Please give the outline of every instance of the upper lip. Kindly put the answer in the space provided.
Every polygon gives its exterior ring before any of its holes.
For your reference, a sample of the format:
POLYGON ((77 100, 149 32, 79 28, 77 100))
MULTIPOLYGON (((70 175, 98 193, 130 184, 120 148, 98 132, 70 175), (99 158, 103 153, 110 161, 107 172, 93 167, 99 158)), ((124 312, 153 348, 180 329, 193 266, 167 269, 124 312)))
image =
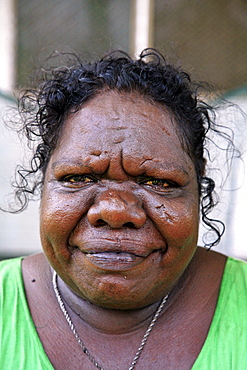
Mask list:
POLYGON ((155 246, 150 243, 149 245, 145 245, 137 240, 129 239, 122 239, 95 238, 88 240, 83 240, 78 247, 78 245, 74 246, 78 248, 84 253, 89 254, 106 252, 110 252, 121 253, 121 252, 134 254, 134 255, 145 258, 153 252, 158 250, 165 251, 165 245, 155 246))

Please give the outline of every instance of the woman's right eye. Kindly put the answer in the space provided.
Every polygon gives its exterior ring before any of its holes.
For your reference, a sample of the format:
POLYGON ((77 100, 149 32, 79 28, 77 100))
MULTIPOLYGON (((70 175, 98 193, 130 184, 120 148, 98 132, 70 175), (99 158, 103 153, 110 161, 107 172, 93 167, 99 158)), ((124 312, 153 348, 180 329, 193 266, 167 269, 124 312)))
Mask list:
POLYGON ((80 187, 95 183, 97 180, 87 175, 73 174, 69 175, 67 175, 62 178, 61 180, 65 185, 75 187, 80 187))

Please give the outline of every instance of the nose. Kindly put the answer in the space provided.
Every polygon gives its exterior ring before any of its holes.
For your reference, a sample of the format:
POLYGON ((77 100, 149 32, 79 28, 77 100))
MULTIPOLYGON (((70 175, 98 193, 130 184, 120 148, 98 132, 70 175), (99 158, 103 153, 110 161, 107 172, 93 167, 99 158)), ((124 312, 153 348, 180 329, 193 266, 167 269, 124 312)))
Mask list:
POLYGON ((146 214, 143 208, 140 200, 132 193, 124 191, 118 190, 109 190, 100 194, 96 199, 94 204, 90 208, 88 212, 87 217, 90 223, 94 226, 98 226, 107 224, 113 228, 120 228, 123 226, 139 228, 143 226, 146 221, 146 214))

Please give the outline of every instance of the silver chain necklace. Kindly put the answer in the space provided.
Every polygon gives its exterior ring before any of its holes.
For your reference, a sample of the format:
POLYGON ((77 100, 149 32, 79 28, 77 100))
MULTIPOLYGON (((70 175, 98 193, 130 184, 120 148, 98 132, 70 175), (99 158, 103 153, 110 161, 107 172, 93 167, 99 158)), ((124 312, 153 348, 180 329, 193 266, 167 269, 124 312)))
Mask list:
MULTIPOLYGON (((57 276, 56 272, 54 272, 52 281, 55 294, 61 310, 63 313, 69 326, 75 337, 79 345, 83 351, 89 358, 95 367, 101 370, 104 370, 104 368, 100 366, 93 356, 90 353, 80 338, 70 317, 66 309, 63 301, 60 294, 57 283, 57 276)), ((160 315, 162 309, 166 302, 168 298, 169 294, 167 294, 162 300, 153 317, 144 335, 139 347, 131 364, 128 370, 133 370, 140 356, 142 351, 153 328, 155 323, 160 315)))

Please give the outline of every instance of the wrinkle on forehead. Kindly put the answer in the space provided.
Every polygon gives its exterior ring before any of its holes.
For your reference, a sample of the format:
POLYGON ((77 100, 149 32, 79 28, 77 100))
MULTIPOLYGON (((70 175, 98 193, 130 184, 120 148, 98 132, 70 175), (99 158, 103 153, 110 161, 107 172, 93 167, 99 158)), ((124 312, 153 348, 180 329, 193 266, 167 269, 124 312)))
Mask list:
POLYGON ((106 172, 109 166, 110 160, 108 156, 94 155, 93 154, 85 156, 77 156, 79 157, 74 158, 70 156, 68 157, 65 152, 65 156, 60 157, 59 159, 53 158, 53 160, 51 164, 51 169, 54 170, 58 170, 59 172, 60 167, 65 172, 67 167, 69 172, 70 171, 71 167, 75 170, 83 171, 84 172, 90 174, 90 173, 101 174, 106 172))
POLYGON ((66 157, 73 162, 81 162, 83 167, 90 168, 94 167, 96 172, 108 167, 113 163, 121 163, 122 169, 128 173, 145 172, 147 168, 153 167, 154 172, 160 169, 165 169, 167 161, 175 165, 188 168, 187 155, 183 149, 171 114, 158 104, 144 98, 138 94, 134 94, 110 92, 100 94, 89 101, 78 111, 70 115, 63 126, 63 132, 54 153, 59 155, 55 160, 66 157))
POLYGON ((145 120, 152 121, 154 115, 157 110, 165 118, 159 122, 153 121, 154 124, 160 126, 161 130, 166 132, 167 136, 171 134, 170 129, 166 124, 161 124, 166 122, 168 117, 176 127, 176 118, 169 112, 168 108, 157 102, 153 101, 151 97, 142 95, 138 92, 134 91, 130 93, 126 92, 122 92, 111 90, 97 94, 94 98, 83 104, 82 108, 69 116, 69 118, 72 116, 76 117, 82 113, 86 118, 90 118, 94 127, 100 127, 102 118, 101 110, 104 110, 109 118, 108 127, 107 129, 118 130, 123 130, 128 128, 128 123, 130 122, 138 127, 141 127, 141 123, 140 116, 145 120), (143 108, 143 103, 150 108, 146 110, 143 108), (127 125, 126 125, 118 121, 126 120, 127 125), (94 115, 92 117, 91 111, 92 107, 94 111, 94 115), (106 104, 108 108, 106 113, 106 104), (138 118, 138 122, 136 121, 136 117, 138 118), (132 108, 130 111, 130 104, 132 108))

